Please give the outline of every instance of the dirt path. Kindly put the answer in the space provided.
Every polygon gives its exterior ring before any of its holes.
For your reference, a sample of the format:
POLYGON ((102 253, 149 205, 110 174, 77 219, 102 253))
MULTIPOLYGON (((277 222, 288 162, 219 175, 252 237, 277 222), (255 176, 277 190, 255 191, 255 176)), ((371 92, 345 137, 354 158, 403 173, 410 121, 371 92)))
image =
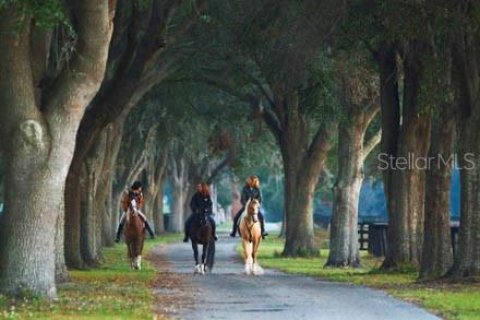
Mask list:
POLYGON ((159 285, 156 289, 160 299, 168 299, 160 303, 169 302, 160 312, 174 318, 185 319, 249 319, 256 318, 264 320, 271 319, 327 319, 331 320, 340 319, 370 320, 381 319, 393 320, 398 319, 412 320, 419 319, 440 319, 416 306, 393 298, 380 291, 358 286, 322 281, 307 277, 290 275, 267 269, 264 276, 258 277, 248 277, 243 274, 243 266, 234 249, 239 240, 222 236, 217 243, 216 263, 213 273, 205 276, 193 275, 193 258, 190 244, 177 243, 155 249, 151 253, 161 273, 159 285))

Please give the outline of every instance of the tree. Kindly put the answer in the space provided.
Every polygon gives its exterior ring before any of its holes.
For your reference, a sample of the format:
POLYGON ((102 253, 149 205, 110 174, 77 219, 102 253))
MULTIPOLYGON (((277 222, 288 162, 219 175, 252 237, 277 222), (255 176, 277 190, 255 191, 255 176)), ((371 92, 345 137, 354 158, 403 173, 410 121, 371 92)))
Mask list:
POLYGON ((339 93, 343 114, 340 120, 338 132, 338 172, 333 192, 334 198, 330 237, 330 251, 326 266, 349 266, 356 267, 360 266, 360 261, 358 241, 358 212, 360 191, 364 175, 363 164, 366 158, 380 141, 381 131, 374 133, 368 140, 364 141, 367 130, 380 108, 378 81, 378 76, 371 66, 366 52, 362 53, 358 48, 354 62, 349 56, 349 52, 340 53, 335 59, 335 69, 338 80, 339 93))
POLYGON ((478 15, 479 5, 472 0, 454 4, 453 9, 455 21, 453 53, 454 75, 455 82, 459 92, 459 106, 458 157, 461 170, 461 205, 460 228, 458 243, 458 248, 451 274, 456 277, 468 277, 480 275, 480 240, 477 233, 480 228, 480 195, 478 188, 480 173, 480 150, 478 125, 480 118, 480 101, 476 98, 478 94, 480 81, 479 74, 480 67, 479 63, 478 28, 479 24, 478 15))
POLYGON ((4 241, 1 260, 1 291, 10 294, 20 294, 26 291, 52 299, 56 296, 55 275, 55 236, 57 228, 56 222, 62 212, 64 197, 65 181, 75 145, 75 136, 86 107, 96 94, 103 80, 112 28, 115 1, 84 0, 66 8, 54 1, 55 6, 51 15, 58 16, 67 11, 72 18, 72 23, 65 21, 65 27, 72 26, 77 34, 71 58, 59 64, 60 68, 52 74, 47 72, 50 66, 47 58, 53 45, 49 30, 42 28, 41 21, 35 18, 35 11, 48 10, 41 6, 28 2, 11 1, 0 5, 0 31, 2 35, 0 42, 0 108, 3 115, 0 120, 1 134, 11 139, 2 139, 2 147, 7 163, 4 225, 2 235, 4 241))
POLYGON ((173 191, 173 202, 169 228, 172 231, 183 231, 184 220, 190 213, 190 200, 195 190, 194 186, 201 181, 211 184, 214 178, 236 158, 236 149, 235 132, 239 130, 237 124, 230 120, 238 118, 236 109, 225 106, 226 102, 219 92, 203 85, 189 82, 181 82, 176 84, 167 85, 158 89, 156 103, 167 106, 167 111, 170 115, 170 121, 166 121, 166 130, 170 144, 168 164, 170 180, 173 191))
MULTIPOLYGON (((69 231, 66 235, 65 246, 66 260, 70 267, 82 268, 87 265, 80 251, 81 217, 90 213, 83 213, 79 202, 81 198, 74 196, 81 194, 78 188, 87 156, 102 132, 107 125, 115 122, 119 117, 126 116, 154 86, 164 79, 178 66, 180 61, 190 54, 190 50, 187 45, 181 50, 174 46, 181 46, 181 36, 193 26, 202 7, 202 1, 188 3, 178 0, 162 0, 136 1, 119 0, 118 14, 114 22, 116 27, 108 60, 108 76, 82 120, 76 140, 75 151, 67 182, 66 221, 69 231), (167 47, 172 47, 172 52, 167 51, 167 47)), ((86 190, 87 195, 94 191, 86 190)))
POLYGON ((381 114, 382 124, 381 156, 385 191, 389 218, 388 241, 388 250, 382 267, 388 269, 403 265, 418 266, 420 262, 423 234, 425 183, 425 171, 416 165, 418 159, 424 159, 427 155, 430 138, 430 108, 419 99, 425 73, 425 61, 431 49, 429 45, 429 34, 417 32, 421 29, 404 28, 405 25, 418 26, 431 22, 429 12, 422 3, 392 1, 385 5, 376 7, 377 25, 381 35, 376 37, 376 52, 380 73, 381 114), (413 157, 414 163, 405 168, 397 168, 397 163, 413 157), (399 99, 401 93, 403 98, 399 99))
POLYGON ((263 119, 273 134, 282 153, 285 178, 286 242, 283 254, 289 256, 319 254, 314 242, 313 223, 313 194, 329 148, 335 125, 327 116, 329 108, 320 109, 321 101, 307 102, 309 96, 314 96, 321 86, 314 74, 321 63, 321 48, 332 33, 342 14, 343 7, 332 1, 306 1, 301 3, 293 1, 269 1, 257 2, 233 1, 221 4, 216 3, 209 16, 212 21, 208 34, 216 33, 215 41, 208 50, 203 51, 208 55, 204 59, 213 56, 221 64, 198 70, 198 77, 208 83, 228 92, 251 106, 253 112, 263 119))

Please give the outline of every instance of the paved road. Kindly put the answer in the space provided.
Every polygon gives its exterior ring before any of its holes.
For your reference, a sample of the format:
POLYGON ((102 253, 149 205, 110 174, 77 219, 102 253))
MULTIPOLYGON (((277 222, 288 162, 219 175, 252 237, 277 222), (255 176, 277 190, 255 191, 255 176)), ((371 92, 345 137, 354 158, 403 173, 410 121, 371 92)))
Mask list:
POLYGON ((205 276, 193 275, 193 258, 190 244, 178 243, 165 246, 161 251, 170 264, 168 271, 174 274, 180 274, 187 283, 188 291, 193 292, 190 296, 193 301, 193 306, 176 311, 174 316, 183 319, 249 319, 256 318, 264 320, 295 319, 326 319, 330 320, 343 319, 367 320, 384 319, 392 320, 439 319, 421 308, 393 298, 380 291, 358 286, 322 281, 307 277, 290 275, 272 270, 266 270, 265 275, 257 277, 248 277, 243 274, 243 266, 234 249, 239 240, 222 236, 217 243, 216 262, 213 273, 205 276))

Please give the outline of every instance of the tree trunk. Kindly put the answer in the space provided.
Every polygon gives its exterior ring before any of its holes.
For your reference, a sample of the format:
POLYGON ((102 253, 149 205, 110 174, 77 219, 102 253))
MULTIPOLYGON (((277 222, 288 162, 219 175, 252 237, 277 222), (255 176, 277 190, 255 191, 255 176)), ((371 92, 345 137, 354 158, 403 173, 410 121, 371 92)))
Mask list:
POLYGON ((393 211, 389 216, 388 243, 387 255, 382 267, 387 269, 407 265, 418 267, 420 262, 423 234, 423 221, 425 186, 425 173, 423 167, 425 162, 418 162, 417 159, 425 158, 428 147, 429 131, 430 123, 428 113, 413 119, 402 125, 402 128, 399 141, 399 149, 397 157, 400 159, 407 159, 410 163, 411 168, 394 170, 392 177, 392 184, 396 189, 393 211))
POLYGON ((106 199, 101 195, 103 192, 99 188, 105 187, 105 182, 101 180, 104 173, 103 168, 106 155, 107 137, 105 130, 97 140, 94 149, 91 150, 85 162, 84 191, 82 195, 85 205, 81 207, 81 249, 83 260, 88 266, 95 267, 100 265, 101 255, 101 224, 104 206, 101 204, 106 199))
POLYGON ((181 232, 184 228, 184 218, 185 204, 189 186, 189 167, 185 158, 173 151, 170 154, 169 166, 170 164, 170 174, 172 187, 173 199, 172 210, 169 222, 169 231, 176 232, 181 232))
MULTIPOLYGON (((69 277, 67 269, 65 260, 64 243, 64 214, 59 214, 56 227, 55 242, 55 253, 56 257, 55 262, 55 279, 57 284, 65 282, 69 280, 69 277)), ((64 212, 64 201, 61 201, 58 211, 60 213, 64 212)))
POLYGON ((159 235, 165 232, 164 217, 164 207, 163 203, 164 193, 164 184, 163 179, 162 177, 162 181, 159 182, 158 187, 157 194, 156 192, 153 210, 153 221, 155 229, 155 234, 159 235))
POLYGON ((55 239, 59 214, 64 213, 56 211, 63 207, 65 182, 72 157, 76 132, 86 107, 98 90, 104 73, 111 31, 110 22, 112 9, 107 2, 92 1, 83 1, 75 8, 78 28, 78 42, 77 54, 66 69, 62 71, 53 85, 42 106, 36 106, 32 79, 30 41, 30 33, 31 17, 26 16, 14 5, 0 8, 0 30, 3 35, 0 40, 0 108, 3 115, 0 125, 1 135, 11 137, 2 143, 7 160, 6 183, 9 187, 5 194, 4 238, 5 244, 1 253, 2 260, 0 283, 2 293, 16 295, 28 293, 49 298, 56 298, 55 274, 56 270, 55 239))
MULTIPOLYGON (((109 246, 114 246, 114 236, 115 231, 116 215, 114 212, 112 205, 113 180, 115 177, 115 166, 122 141, 123 123, 116 121, 108 126, 105 130, 107 144, 106 151, 101 172, 99 172, 101 179, 98 183, 97 193, 95 199, 96 203, 95 207, 101 217, 102 237, 102 245, 109 246)), ((120 121, 124 121, 124 119, 120 119, 120 121)))
POLYGON ((306 137, 308 137, 308 128, 306 120, 302 114, 298 113, 298 93, 293 93, 278 101, 284 101, 285 105, 284 109, 288 114, 288 120, 279 138, 284 167, 285 183, 286 236, 285 246, 282 255, 287 256, 315 256, 320 253, 315 243, 313 216, 313 203, 314 193, 320 174, 323 170, 328 151, 330 147, 329 140, 333 131, 333 127, 323 126, 319 128, 310 146, 306 137))
POLYGON ((170 218, 169 231, 174 232, 182 232, 184 228, 184 213, 183 215, 185 200, 185 193, 184 186, 180 184, 173 184, 173 191, 172 193, 173 197, 172 212, 170 218))
MULTIPOLYGON (((424 161, 418 161, 426 158, 429 146, 430 128, 430 115, 428 110, 420 110, 420 105, 418 101, 419 91, 423 69, 422 62, 424 50, 421 44, 413 42, 408 44, 407 52, 404 62, 404 97, 402 122, 399 133, 395 160, 402 161, 403 164, 396 162, 393 167, 387 168, 389 176, 386 182, 389 201, 389 213, 388 244, 386 258, 381 268, 387 269, 396 268, 403 265, 418 267, 420 262, 423 234, 425 182, 424 161)), ((387 153, 390 154, 392 146, 388 146, 387 153)), ((382 110, 388 107, 384 105, 382 110)), ((382 119, 386 120, 384 115, 382 119)))
POLYGON ((86 267, 82 257, 80 249, 81 247, 80 243, 81 235, 81 201, 80 203, 81 196, 80 177, 81 173, 80 168, 77 168, 72 162, 66 181, 65 206, 68 210, 65 215, 65 240, 64 244, 65 248, 65 257, 66 263, 69 268, 73 268, 82 269, 86 267))
POLYGON ((362 156, 363 146, 363 138, 367 127, 363 126, 358 117, 351 115, 349 121, 352 125, 345 123, 339 127, 338 158, 339 165, 337 179, 334 188, 334 200, 332 214, 330 241, 330 251, 326 266, 341 267, 349 266, 354 267, 360 266, 359 248, 358 241, 358 211, 360 190, 363 180, 363 160, 362 156))
POLYGON ((480 225, 480 194, 479 190, 480 180, 480 161, 479 157, 480 153, 480 132, 478 128, 479 119, 478 114, 471 117, 463 123, 459 141, 459 163, 462 170, 460 171, 461 187, 461 206, 460 227, 458 241, 458 246, 452 271, 452 275, 456 277, 472 277, 480 275, 480 239, 479 235, 480 225))
POLYGON ((454 264, 450 274, 455 277, 474 277, 480 275, 480 239, 479 235, 480 225, 480 194, 479 190, 480 180, 480 131, 478 127, 480 120, 480 103, 478 99, 478 85, 480 81, 479 72, 480 68, 479 59, 478 37, 474 31, 468 29, 460 31, 455 40, 453 51, 456 81, 460 96, 459 149, 458 155, 460 168, 461 207, 460 226, 458 241, 458 247, 454 259, 454 264))
POLYGON ((451 268, 453 262, 451 234, 450 227, 450 198, 451 174, 453 163, 455 128, 455 118, 450 111, 450 106, 444 106, 440 111, 440 118, 436 120, 432 127, 432 135, 429 154, 429 158, 433 159, 432 164, 427 172, 426 177, 425 219, 423 249, 420 273, 420 278, 425 279, 441 277, 451 268))
POLYGON ((286 179, 286 184, 291 186, 287 187, 288 191, 286 195, 286 207, 288 212, 287 219, 286 241, 283 253, 284 256, 319 256, 319 251, 315 243, 313 223, 313 198, 316 181, 298 181, 292 177, 286 179))
MULTIPOLYGON (((398 138, 400 129, 400 107, 398 87, 398 70, 396 60, 396 52, 393 47, 383 44, 379 52, 380 84, 382 135, 381 142, 382 156, 381 160, 385 159, 396 159, 397 153, 398 138)), ((393 185, 392 176, 393 171, 388 168, 383 168, 383 178, 387 211, 389 216, 394 212, 396 187, 393 185)))

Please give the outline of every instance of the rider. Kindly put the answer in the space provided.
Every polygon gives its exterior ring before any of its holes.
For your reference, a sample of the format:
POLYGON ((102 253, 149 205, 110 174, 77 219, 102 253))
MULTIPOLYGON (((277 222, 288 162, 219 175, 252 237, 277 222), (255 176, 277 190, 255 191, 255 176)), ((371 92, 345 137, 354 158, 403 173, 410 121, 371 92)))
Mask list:
POLYGON ((118 228, 116 233, 116 237, 115 242, 119 243, 121 234, 125 223, 126 213, 133 200, 135 200, 136 204, 136 208, 133 208, 136 212, 141 217, 145 224, 146 229, 150 235, 151 239, 155 238, 153 231, 150 226, 147 219, 144 214, 140 210, 144 204, 144 197, 142 191, 142 183, 139 181, 135 181, 131 186, 130 190, 124 192, 121 202, 121 206, 123 211, 118 228))
MULTIPOLYGON (((238 226, 238 221, 242 213, 245 209, 246 204, 248 200, 252 198, 258 200, 261 205, 262 201, 262 194, 260 188, 260 182, 258 176, 250 176, 247 180, 245 185, 242 190, 241 197, 242 208, 238 211, 234 218, 232 231, 230 234, 231 237, 235 237, 238 226)), ((258 215, 260 221, 262 237, 263 239, 269 234, 265 230, 263 214, 259 210, 258 215)))
POLYGON ((206 213, 209 220, 212 226, 212 230, 214 239, 217 240, 218 238, 216 234, 216 225, 215 221, 212 216, 213 212, 212 207, 212 201, 210 195, 209 189, 207 184, 203 182, 196 185, 196 193, 192 197, 190 204, 191 209, 192 213, 189 217, 185 223, 185 236, 183 240, 184 242, 188 242, 188 237, 191 224, 195 216, 204 213, 206 213))

